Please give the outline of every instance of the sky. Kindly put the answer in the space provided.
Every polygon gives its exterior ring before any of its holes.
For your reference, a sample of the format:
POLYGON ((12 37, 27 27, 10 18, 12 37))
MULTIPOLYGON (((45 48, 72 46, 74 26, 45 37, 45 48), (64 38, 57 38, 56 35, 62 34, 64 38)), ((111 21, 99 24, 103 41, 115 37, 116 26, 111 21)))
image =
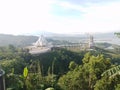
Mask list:
POLYGON ((93 32, 91 33, 99 32, 103 32, 101 33, 108 32, 113 32, 120 31, 120 0, 0 0, 0 33, 9 34, 16 34, 14 35, 23 34, 31 34, 37 32, 46 31, 44 32, 62 33, 66 34, 79 33, 86 33, 93 32))

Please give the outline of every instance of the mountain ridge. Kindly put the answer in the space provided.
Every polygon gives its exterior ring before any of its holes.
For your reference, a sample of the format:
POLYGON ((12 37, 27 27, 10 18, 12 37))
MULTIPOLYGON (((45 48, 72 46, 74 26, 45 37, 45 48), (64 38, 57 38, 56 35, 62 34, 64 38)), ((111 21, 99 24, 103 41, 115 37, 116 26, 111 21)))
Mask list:
MULTIPOLYGON (((42 34, 33 35, 35 34, 29 35, 18 35, 4 34, 0 34, 0 46, 5 46, 11 44, 16 46, 20 46, 21 47, 30 45, 38 39, 38 35, 39 36, 42 34)), ((89 35, 87 34, 78 34, 80 33, 76 34, 71 34, 73 35, 67 34, 57 34, 49 32, 45 32, 47 33, 43 35, 48 39, 56 40, 61 41, 68 41, 79 42, 82 38, 82 40, 90 38, 89 37, 89 35)), ((113 43, 117 44, 116 43, 120 44, 119 41, 120 43, 120 39, 119 39, 115 36, 113 32, 109 32, 111 33, 96 33, 92 34, 94 38, 95 42, 97 39, 98 41, 102 40, 109 43, 113 43)))

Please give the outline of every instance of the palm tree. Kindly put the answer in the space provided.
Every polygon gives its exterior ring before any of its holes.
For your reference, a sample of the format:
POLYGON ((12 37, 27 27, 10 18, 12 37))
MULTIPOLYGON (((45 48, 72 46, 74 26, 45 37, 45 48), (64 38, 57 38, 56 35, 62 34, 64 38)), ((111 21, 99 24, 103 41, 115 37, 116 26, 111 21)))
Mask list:
POLYGON ((108 76, 109 78, 113 78, 117 75, 120 75, 120 65, 119 65, 117 66, 116 66, 108 70, 107 70, 104 72, 103 73, 101 76, 108 76))

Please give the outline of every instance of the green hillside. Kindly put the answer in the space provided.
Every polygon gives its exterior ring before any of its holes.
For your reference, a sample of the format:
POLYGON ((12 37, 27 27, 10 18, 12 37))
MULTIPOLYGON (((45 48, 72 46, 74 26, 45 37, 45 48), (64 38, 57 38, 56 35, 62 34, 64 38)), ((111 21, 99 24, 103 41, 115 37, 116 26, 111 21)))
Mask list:
POLYGON ((11 44, 11 45, 23 47, 24 46, 30 45, 38 39, 38 37, 34 36, 28 36, 20 35, 16 36, 14 35, 10 35, 0 34, 0 46, 7 46, 11 44))

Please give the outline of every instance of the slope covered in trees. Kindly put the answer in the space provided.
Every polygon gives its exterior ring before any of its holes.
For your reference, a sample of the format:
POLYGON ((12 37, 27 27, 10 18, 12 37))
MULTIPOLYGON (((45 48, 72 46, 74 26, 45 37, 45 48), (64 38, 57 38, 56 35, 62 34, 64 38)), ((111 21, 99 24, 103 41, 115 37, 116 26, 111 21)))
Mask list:
MULTIPOLYGON (((120 57, 119 57, 113 56, 116 54, 114 52, 110 52, 99 48, 96 48, 96 50, 90 51, 73 52, 65 49, 55 49, 50 52, 38 55, 33 55, 29 54, 28 50, 26 50, 19 48, 15 48, 14 46, 10 45, 9 46, 0 48, 0 65, 5 72, 5 76, 6 86, 7 90, 44 90, 48 88, 50 88, 53 90, 119 90, 120 84, 120 75, 118 74, 113 77, 115 78, 108 78, 111 77, 107 74, 105 75, 102 75, 110 70, 113 70, 113 72, 115 67, 116 69, 117 63, 119 64, 120 57), (110 61, 114 61, 115 57, 116 59, 117 60, 113 63, 110 61)), ((118 54, 115 55, 119 56, 119 52, 118 54)))

